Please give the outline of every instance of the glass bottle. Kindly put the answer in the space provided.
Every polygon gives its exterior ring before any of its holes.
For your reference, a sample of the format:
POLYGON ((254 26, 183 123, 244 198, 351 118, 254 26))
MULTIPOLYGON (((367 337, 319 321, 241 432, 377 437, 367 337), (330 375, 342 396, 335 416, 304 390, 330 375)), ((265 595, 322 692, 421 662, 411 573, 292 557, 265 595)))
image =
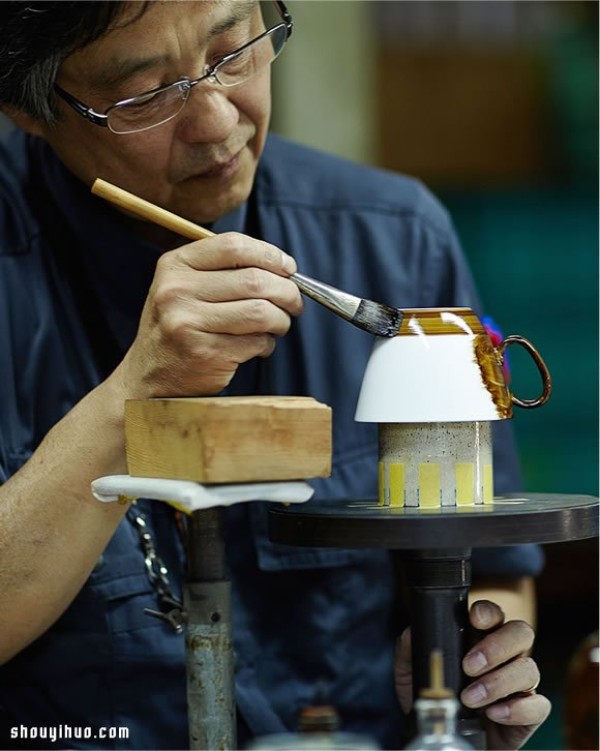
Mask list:
POLYGON ((404 749, 416 751, 473 751, 474 747, 458 734, 456 726, 456 717, 459 705, 452 691, 444 686, 442 655, 441 650, 434 650, 430 657, 430 687, 422 690, 419 697, 415 702, 418 734, 404 749))

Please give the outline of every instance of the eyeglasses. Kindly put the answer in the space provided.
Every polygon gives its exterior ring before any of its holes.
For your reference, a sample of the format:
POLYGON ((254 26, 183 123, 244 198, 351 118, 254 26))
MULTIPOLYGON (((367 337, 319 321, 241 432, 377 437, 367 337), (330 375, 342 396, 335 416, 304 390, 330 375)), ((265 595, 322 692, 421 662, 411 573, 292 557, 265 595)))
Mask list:
POLYGON ((205 66, 202 76, 193 80, 186 76, 173 83, 164 85, 142 94, 119 101, 110 107, 103 113, 99 113, 76 98, 55 83, 54 90, 63 100, 79 114, 95 125, 106 127, 115 134, 127 134, 145 131, 170 121, 180 113, 187 101, 193 87, 204 81, 230 88, 244 83, 273 62, 281 52, 293 29, 293 19, 282 0, 273 0, 283 21, 270 28, 238 49, 222 57, 213 64, 205 66))

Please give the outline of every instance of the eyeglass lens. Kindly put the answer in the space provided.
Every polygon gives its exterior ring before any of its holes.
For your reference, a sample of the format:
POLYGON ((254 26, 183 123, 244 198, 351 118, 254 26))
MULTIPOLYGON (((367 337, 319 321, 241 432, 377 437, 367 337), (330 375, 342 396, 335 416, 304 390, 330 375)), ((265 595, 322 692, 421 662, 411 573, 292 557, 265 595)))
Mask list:
MULTIPOLYGON (((118 104, 107 112, 108 126, 113 133, 124 134, 142 131, 164 123, 174 118, 180 112, 188 98, 191 87, 186 81, 180 81, 164 89, 134 98, 126 103, 118 104)), ((248 80, 261 70, 272 63, 282 50, 287 37, 285 25, 279 25, 219 64, 213 74, 214 79, 224 87, 236 86, 248 80)))

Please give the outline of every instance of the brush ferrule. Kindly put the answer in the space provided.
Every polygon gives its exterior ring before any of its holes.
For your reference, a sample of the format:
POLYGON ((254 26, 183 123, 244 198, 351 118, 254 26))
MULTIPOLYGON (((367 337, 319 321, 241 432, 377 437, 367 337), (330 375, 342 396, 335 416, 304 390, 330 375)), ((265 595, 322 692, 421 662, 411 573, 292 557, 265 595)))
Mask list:
POLYGON ((361 303, 361 299, 321 282, 298 273, 294 273, 289 278, 297 285, 301 292, 349 321, 352 321, 361 303))

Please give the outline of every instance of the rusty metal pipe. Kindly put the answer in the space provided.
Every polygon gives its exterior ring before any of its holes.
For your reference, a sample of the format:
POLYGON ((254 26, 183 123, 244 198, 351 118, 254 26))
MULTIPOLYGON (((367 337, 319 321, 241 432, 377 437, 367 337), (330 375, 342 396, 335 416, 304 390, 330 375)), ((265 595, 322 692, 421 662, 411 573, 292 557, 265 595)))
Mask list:
POLYGON ((189 526, 188 551, 188 577, 184 587, 184 603, 187 616, 186 647, 188 713, 190 749, 232 750, 237 748, 234 688, 234 667, 231 614, 231 583, 226 579, 223 509, 215 508, 192 513, 189 526))

